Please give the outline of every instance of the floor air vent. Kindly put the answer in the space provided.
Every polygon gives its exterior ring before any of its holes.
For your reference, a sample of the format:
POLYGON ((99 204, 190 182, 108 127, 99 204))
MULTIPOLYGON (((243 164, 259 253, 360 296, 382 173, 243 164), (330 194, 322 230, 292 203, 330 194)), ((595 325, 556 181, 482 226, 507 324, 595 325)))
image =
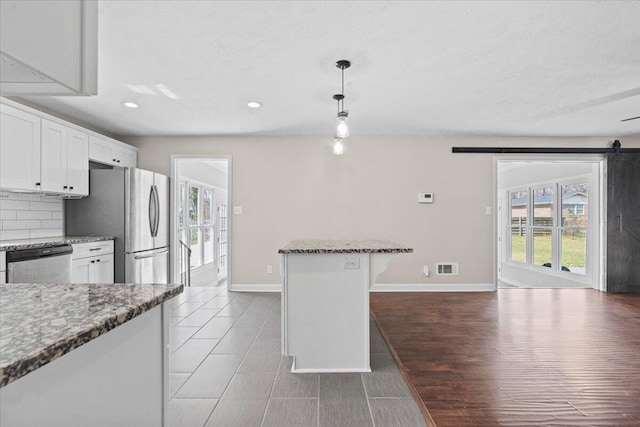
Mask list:
POLYGON ((456 263, 437 263, 436 265, 436 269, 437 275, 458 275, 458 264, 456 263))

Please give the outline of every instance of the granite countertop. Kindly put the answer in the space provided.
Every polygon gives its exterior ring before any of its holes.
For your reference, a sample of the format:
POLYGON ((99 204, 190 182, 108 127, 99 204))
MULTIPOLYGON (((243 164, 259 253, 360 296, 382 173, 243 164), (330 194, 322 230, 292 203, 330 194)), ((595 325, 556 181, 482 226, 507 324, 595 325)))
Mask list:
POLYGON ((414 250, 405 245, 390 241, 382 240, 321 240, 308 239, 304 240, 292 240, 284 247, 277 252, 284 254, 311 254, 334 253, 410 253, 414 250))
POLYGON ((52 361, 181 293, 183 289, 183 285, 103 284, 1 284, 0 288, 0 388, 52 361))
POLYGON ((55 245, 69 244, 86 243, 110 240, 115 240, 115 237, 111 236, 104 236, 100 237, 90 236, 59 236, 59 237, 27 239, 0 241, 0 251, 5 251, 29 249, 55 245))

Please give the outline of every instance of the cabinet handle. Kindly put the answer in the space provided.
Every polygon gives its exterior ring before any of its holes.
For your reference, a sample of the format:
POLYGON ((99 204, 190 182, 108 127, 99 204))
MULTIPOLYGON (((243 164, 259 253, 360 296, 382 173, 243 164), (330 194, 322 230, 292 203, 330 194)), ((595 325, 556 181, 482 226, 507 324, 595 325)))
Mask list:
POLYGON ((89 262, 94 263, 95 263, 95 260, 93 260, 89 262))
POLYGON ((72 186, 70 186, 69 189, 72 190, 75 188, 72 186))
POLYGON ((117 160, 117 163, 120 163, 120 160, 117 160))
POLYGON ((63 186, 64 191, 65 190, 69 187, 65 185, 66 186, 63 186))
POLYGON ((115 162, 118 160, 114 158, 111 160, 115 162))
POLYGON ((95 261, 99 263, 100 261, 100 259, 98 259, 95 261))
POLYGON ((92 251, 98 251, 103 249, 101 248, 92 248, 88 250, 92 251))
POLYGON ((35 185, 36 186, 41 186, 41 183, 40 182, 36 182, 35 185))

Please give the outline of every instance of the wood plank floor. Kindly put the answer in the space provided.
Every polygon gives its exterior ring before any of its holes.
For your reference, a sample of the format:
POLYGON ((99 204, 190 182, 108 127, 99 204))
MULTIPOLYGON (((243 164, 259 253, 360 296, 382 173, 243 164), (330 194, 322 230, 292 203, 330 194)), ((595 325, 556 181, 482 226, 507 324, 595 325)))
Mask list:
POLYGON ((640 426, 640 295, 607 294, 585 289, 502 289, 497 292, 483 293, 371 293, 371 307, 374 315, 438 427, 490 426, 497 425, 524 426, 640 426))

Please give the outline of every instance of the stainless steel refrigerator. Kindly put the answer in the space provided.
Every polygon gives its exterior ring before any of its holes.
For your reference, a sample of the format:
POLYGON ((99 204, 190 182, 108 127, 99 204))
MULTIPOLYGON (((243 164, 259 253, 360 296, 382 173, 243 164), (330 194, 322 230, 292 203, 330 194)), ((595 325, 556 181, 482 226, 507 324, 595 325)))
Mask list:
POLYGON ((90 195, 82 199, 65 201, 65 218, 66 234, 70 236, 115 236, 114 264, 115 268, 115 283, 168 283, 169 271, 169 178, 160 174, 136 168, 115 169, 90 169, 90 195))

